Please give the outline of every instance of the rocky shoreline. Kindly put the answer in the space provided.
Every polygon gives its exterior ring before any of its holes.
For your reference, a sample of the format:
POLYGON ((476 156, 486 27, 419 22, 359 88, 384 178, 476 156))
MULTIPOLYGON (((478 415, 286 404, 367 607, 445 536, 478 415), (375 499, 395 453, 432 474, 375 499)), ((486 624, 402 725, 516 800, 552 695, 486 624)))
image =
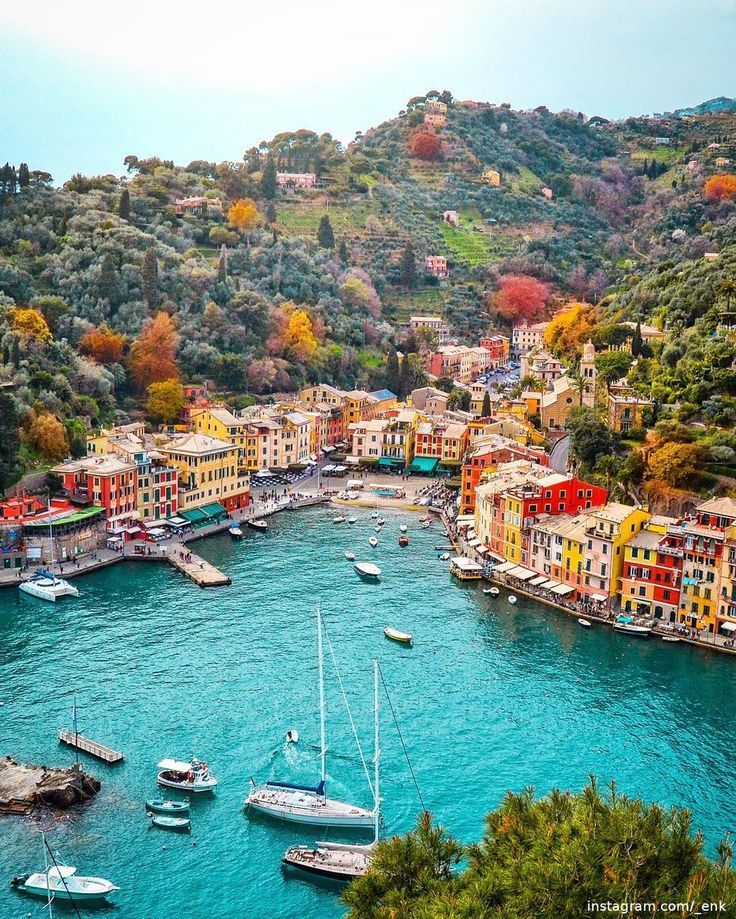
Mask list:
POLYGON ((100 782, 92 776, 75 767, 69 768, 56 768, 39 765, 29 765, 16 762, 9 755, 0 759, 0 814, 27 815, 40 808, 62 811, 92 798, 101 788, 100 782))

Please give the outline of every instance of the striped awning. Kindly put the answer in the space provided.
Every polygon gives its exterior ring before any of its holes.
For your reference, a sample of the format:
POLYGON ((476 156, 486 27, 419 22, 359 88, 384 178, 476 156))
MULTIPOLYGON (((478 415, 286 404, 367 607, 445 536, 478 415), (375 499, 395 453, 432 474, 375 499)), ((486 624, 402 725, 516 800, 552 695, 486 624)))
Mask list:
POLYGON ((493 574, 499 573, 503 573, 507 572, 516 567, 515 563, 507 561, 499 565, 493 567, 493 574))
POLYGON ((560 584, 555 587, 551 588, 551 592, 557 594, 555 595, 564 596, 572 592, 575 589, 571 586, 563 584, 560 584))
POLYGON ((542 575, 544 576, 539 576, 531 580, 529 584, 533 586, 539 586, 547 581, 548 579, 546 575, 542 575))
POLYGON ((507 572, 509 576, 516 578, 523 581, 527 581, 535 576, 536 572, 523 566, 516 566, 507 572))

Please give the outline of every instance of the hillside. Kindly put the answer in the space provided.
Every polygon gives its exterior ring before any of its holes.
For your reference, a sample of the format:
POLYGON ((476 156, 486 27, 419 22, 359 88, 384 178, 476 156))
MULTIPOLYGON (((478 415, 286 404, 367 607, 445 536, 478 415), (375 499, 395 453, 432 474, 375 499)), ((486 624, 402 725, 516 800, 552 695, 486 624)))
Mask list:
MULTIPOLYGON (((487 329, 506 331, 515 317, 495 296, 505 277, 529 276, 545 284, 547 308, 571 298, 601 303, 598 319, 603 325, 616 318, 650 321, 678 329, 671 356, 673 379, 658 368, 663 399, 684 398, 701 408, 709 382, 678 379, 687 372, 677 348, 697 362, 711 358, 701 333, 717 331, 723 284, 735 273, 733 198, 707 199, 703 183, 736 157, 736 118, 725 105, 691 117, 631 118, 619 124, 570 112, 528 111, 453 100, 448 92, 415 97, 398 116, 360 135, 345 149, 328 134, 285 133, 246 151, 242 161, 216 164, 200 160, 180 167, 167 160, 126 157, 124 176, 74 177, 60 188, 34 164, 0 169, 0 380, 7 383, 5 430, 21 429, 21 451, 7 458, 3 480, 36 463, 83 449, 83 429, 143 410, 148 383, 177 372, 186 380, 212 379, 235 399, 291 390, 315 379, 374 388, 386 384, 385 356, 392 346, 407 344, 398 325, 415 311, 442 314, 454 335, 471 343, 487 329), (282 191, 276 187, 275 172, 315 173, 316 188, 282 191), (442 281, 423 272, 425 255, 445 255, 450 276, 442 281), (200 196, 211 202, 177 215, 176 200, 200 196), (170 351, 171 361, 140 360, 144 349, 170 351), (457 226, 443 222, 444 211, 457 211, 457 226), (718 262, 702 262, 708 251, 721 252, 718 262), (497 187, 481 177, 487 172, 498 172, 497 187), (153 336, 146 323, 162 312, 153 336), (229 211, 237 201, 246 201, 239 213, 229 211), (143 344, 132 347, 144 328, 143 344)), ((730 346, 716 358, 729 374, 730 346)))

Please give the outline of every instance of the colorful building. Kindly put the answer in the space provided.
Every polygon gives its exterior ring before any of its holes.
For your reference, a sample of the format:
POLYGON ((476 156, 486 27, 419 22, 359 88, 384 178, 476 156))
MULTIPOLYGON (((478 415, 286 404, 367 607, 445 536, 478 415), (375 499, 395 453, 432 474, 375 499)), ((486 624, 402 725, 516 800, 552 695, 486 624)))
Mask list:
POLYGON ((652 516, 644 509, 613 502, 590 512, 585 527, 587 541, 582 592, 599 604, 610 605, 613 597, 620 592, 624 561, 624 547, 642 528, 652 516))
POLYGON ((476 504, 476 492, 484 473, 492 473, 502 466, 520 460, 543 466, 548 466, 548 456, 542 451, 537 451, 526 447, 508 437, 497 434, 488 434, 476 439, 471 445, 462 465, 461 494, 460 514, 469 514, 474 512, 476 504))
POLYGON ((446 257, 438 255, 426 255, 424 262, 424 266, 426 273, 437 278, 445 278, 449 274, 446 257))
POLYGON ((456 422, 439 422, 421 421, 416 429, 414 458, 407 471, 434 474, 439 464, 449 469, 458 469, 461 465, 468 445, 469 430, 467 425, 456 422))
POLYGON ((249 506, 249 478, 239 475, 239 460, 240 448, 234 444, 200 433, 192 433, 178 436, 159 448, 159 452, 179 470, 178 493, 179 512, 218 503, 230 511, 249 506))
POLYGON ((679 604, 683 563, 682 537, 670 534, 670 529, 677 521, 673 518, 657 515, 651 518, 640 531, 627 542, 624 548, 624 558, 620 594, 621 611, 647 615, 673 624, 676 620, 679 604))
POLYGON ((137 502, 137 464, 112 453, 104 453, 100 455, 91 455, 57 465, 50 471, 60 477, 65 496, 76 506, 95 506, 104 508, 109 533, 122 534, 137 528, 138 513, 137 502))

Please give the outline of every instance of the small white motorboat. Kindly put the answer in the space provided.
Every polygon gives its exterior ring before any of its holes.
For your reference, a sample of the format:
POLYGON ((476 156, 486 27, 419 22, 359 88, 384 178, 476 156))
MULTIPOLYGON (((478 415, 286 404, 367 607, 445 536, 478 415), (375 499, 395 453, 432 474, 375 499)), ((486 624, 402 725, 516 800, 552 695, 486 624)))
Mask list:
POLYGON ((400 526, 399 528, 402 533, 406 533, 408 529, 407 525, 405 524, 400 524, 400 526))
POLYGON ((333 519, 333 524, 340 524, 346 522, 347 518, 343 516, 338 516, 334 518, 333 519))
POLYGON ((509 595, 508 600, 509 603, 513 605, 517 603, 517 597, 514 595, 509 595))
POLYGON ((349 551, 345 551, 344 554, 345 559, 349 561, 355 561, 356 556, 354 552, 349 551))
POLYGON ((353 524, 357 522, 357 518, 353 516, 348 518, 347 521, 349 524, 353 524))
POLYGON ((51 867, 45 871, 17 877, 12 880, 11 886, 26 893, 39 897, 79 902, 104 901, 109 894, 120 889, 105 878, 78 876, 76 867, 60 865, 51 867))
POLYGON ((668 643, 680 643, 682 639, 678 636, 672 635, 662 635, 662 641, 668 643))
POLYGON ((241 540, 244 534, 241 528, 236 524, 232 524, 229 528, 229 534, 233 540, 241 540))
POLYGON ((409 633, 404 632, 390 627, 384 627, 384 635, 388 638, 399 643, 407 644, 411 645, 413 641, 413 636, 409 633))
POLYGON ((371 536, 368 541, 370 545, 374 548, 378 545, 378 541, 375 536, 371 536))
POLYGON ((378 511, 376 509, 375 511, 371 513, 371 518, 376 519, 378 519, 380 515, 378 511))
POLYGON ((432 521, 426 520, 420 524, 421 529, 426 529, 430 527, 432 521))
POLYGON ((438 556, 438 559, 442 561, 446 561, 450 559, 450 555, 448 552, 444 552, 438 556))
POLYGON ((375 525, 374 527, 374 531, 378 533, 382 532, 381 531, 381 527, 379 525, 375 525))
POLYGON ((585 628, 591 628, 592 624, 589 620, 582 617, 577 620, 579 624, 580 625, 585 628))
POLYGON ((79 597, 79 590, 67 581, 56 577, 51 571, 40 569, 27 580, 22 582, 18 585, 20 591, 34 597, 54 603, 58 598, 66 596, 79 597))
POLYGON ((500 594, 500 590, 496 587, 491 587, 489 588, 484 588, 482 592, 486 595, 489 595, 497 598, 500 594))
POLYGON ((218 783, 209 771, 207 764, 195 758, 190 762, 179 761, 168 758, 158 763, 159 772, 157 778, 158 784, 166 787, 175 788, 189 792, 206 792, 214 790, 218 783))
POLYGON ((251 519, 247 521, 247 525, 252 528, 257 530, 264 531, 268 529, 268 524, 266 520, 260 519, 251 519))
POLYGON ((613 624, 614 630, 622 633, 641 638, 648 638, 653 629, 649 626, 637 624, 631 617, 619 614, 613 624))
POLYGON ((384 518, 380 517, 376 519, 376 524, 379 528, 380 527, 384 526, 386 522, 384 518))
POLYGON ((295 729, 289 729, 286 733, 286 743, 297 743, 299 740, 299 732, 295 729))
POLYGON ((366 579, 373 580, 378 580, 381 574, 381 569, 375 564, 368 562, 359 562, 354 565, 354 569, 358 575, 366 579))

